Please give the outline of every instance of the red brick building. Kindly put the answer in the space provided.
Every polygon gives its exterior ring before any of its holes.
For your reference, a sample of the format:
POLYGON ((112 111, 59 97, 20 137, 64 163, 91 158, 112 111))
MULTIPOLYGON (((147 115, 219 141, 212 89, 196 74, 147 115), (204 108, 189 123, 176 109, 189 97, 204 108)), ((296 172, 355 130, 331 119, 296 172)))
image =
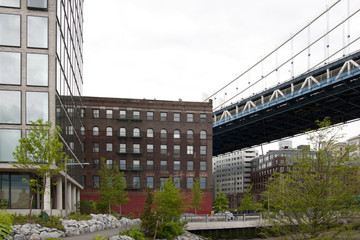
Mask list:
MULTIPOLYGON (((137 215, 143 211, 145 202, 147 185, 155 191, 159 190, 163 182, 171 176, 177 182, 176 186, 190 199, 191 195, 191 187, 194 179, 199 177, 204 193, 202 208, 199 213, 210 213, 212 205, 211 165, 212 153, 212 103, 150 100, 92 97, 82 97, 84 108, 80 113, 83 119, 84 127, 81 132, 85 143, 83 159, 90 164, 86 166, 82 179, 82 183, 85 189, 81 193, 81 199, 98 200, 100 196, 97 192, 101 180, 98 173, 101 158, 105 158, 107 164, 111 167, 116 164, 125 174, 130 201, 122 207, 122 214, 133 214, 137 215)), ((194 212, 190 208, 187 212, 194 212)))

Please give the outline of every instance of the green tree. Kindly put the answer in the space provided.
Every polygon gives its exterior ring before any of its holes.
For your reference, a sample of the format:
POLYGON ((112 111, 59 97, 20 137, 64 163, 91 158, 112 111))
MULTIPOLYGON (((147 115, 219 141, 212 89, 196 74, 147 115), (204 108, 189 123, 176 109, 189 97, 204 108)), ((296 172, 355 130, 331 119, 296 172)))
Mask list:
POLYGON ((195 214, 197 214, 197 210, 199 210, 201 209, 200 206, 202 204, 203 200, 202 195, 203 197, 202 189, 201 191, 200 184, 200 180, 199 178, 195 178, 193 185, 191 189, 192 193, 191 203, 191 207, 195 209, 195 214))
POLYGON ((172 177, 171 177, 166 181, 164 182, 164 186, 162 191, 158 191, 155 196, 155 204, 157 209, 157 213, 160 219, 164 222, 168 222, 172 221, 177 222, 180 220, 181 214, 184 208, 184 198, 180 193, 180 189, 175 187, 172 177))
MULTIPOLYGON (((48 122, 43 123, 41 119, 34 122, 30 121, 32 125, 30 129, 27 133, 27 137, 22 137, 19 141, 19 145, 17 145, 13 155, 16 160, 13 164, 14 167, 28 170, 35 173, 36 177, 30 179, 29 182, 33 192, 43 195, 46 193, 47 189, 50 190, 50 187, 47 187, 51 178, 55 176, 60 172, 66 170, 66 164, 69 160, 68 155, 63 150, 63 144, 59 140, 59 134, 62 129, 58 126, 52 127, 52 123, 48 122)), ((42 211, 44 206, 44 201, 42 201, 41 207, 42 211)), ((30 209, 30 217, 31 215, 31 207, 30 209)))
POLYGON ((358 159, 354 159, 351 154, 351 148, 347 148, 345 152, 341 152, 337 151, 338 134, 339 128, 330 128, 330 121, 326 118, 323 122, 318 122, 319 130, 310 132, 309 137, 311 148, 298 153, 297 157, 291 159, 287 159, 288 166, 287 172, 282 174, 276 172, 269 182, 268 181, 266 196, 269 200, 271 207, 270 211, 266 211, 266 223, 270 225, 265 234, 274 233, 284 236, 289 239, 315 239, 334 238, 340 234, 345 234, 352 226, 351 219, 359 215, 359 206, 356 197, 359 193, 359 181, 356 179, 359 173, 359 166, 358 159))
POLYGON ((221 212, 226 211, 230 208, 228 208, 229 204, 229 200, 225 197, 225 194, 221 191, 220 190, 219 186, 217 186, 218 194, 217 192, 216 197, 214 201, 213 202, 213 206, 216 212, 221 212))
POLYGON ((145 234, 148 236, 153 236, 155 232, 156 228, 157 217, 154 212, 152 207, 154 199, 154 196, 149 187, 147 189, 147 195, 146 197, 144 211, 140 218, 141 218, 141 225, 142 229, 145 229, 145 234))
POLYGON ((11 231, 14 229, 12 227, 14 222, 14 217, 9 213, 4 211, 0 211, 0 237, 5 237, 10 239, 12 235, 11 231))
POLYGON ((124 173, 120 172, 119 168, 116 164, 113 166, 108 166, 106 163, 104 158, 101 159, 101 167, 99 171, 100 178, 101 178, 99 190, 100 197, 100 201, 105 202, 108 208, 109 214, 111 214, 111 210, 114 205, 120 205, 120 215, 121 213, 121 204, 125 204, 129 200, 127 196, 127 192, 125 191, 126 185, 124 178, 124 173))
POLYGON ((251 194, 251 192, 252 186, 250 186, 245 192, 242 197, 241 201, 241 205, 236 209, 241 212, 247 212, 247 214, 249 210, 258 210, 260 207, 260 205, 256 203, 255 197, 251 194))

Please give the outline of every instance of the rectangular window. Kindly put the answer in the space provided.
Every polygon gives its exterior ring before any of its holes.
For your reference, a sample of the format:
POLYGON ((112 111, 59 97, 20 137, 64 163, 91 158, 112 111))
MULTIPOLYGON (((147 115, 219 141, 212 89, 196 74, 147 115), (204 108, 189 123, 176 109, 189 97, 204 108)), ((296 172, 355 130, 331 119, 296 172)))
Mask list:
POLYGON ((200 161, 200 171, 206 171, 207 169, 207 162, 205 161, 200 161))
POLYGON ((173 177, 173 180, 175 188, 180 188, 180 177, 173 177))
POLYGON ((148 111, 147 114, 147 120, 154 120, 154 112, 148 111))
POLYGON ((167 152, 167 145, 160 145, 160 153, 162 154, 166 154, 167 152))
POLYGON ((112 152, 113 150, 113 144, 111 143, 106 143, 106 151, 108 152, 112 152))
POLYGON ((82 185, 85 189, 86 185, 86 175, 82 175, 81 182, 82 185))
POLYGON ((72 126, 66 126, 66 134, 69 135, 74 135, 74 127, 72 126))
POLYGON ((27 0, 27 6, 28 8, 37 9, 43 9, 41 10, 47 9, 47 0, 27 0))
POLYGON ((140 181, 140 177, 138 176, 134 176, 133 179, 133 188, 136 189, 140 189, 141 186, 140 181))
POLYGON ((122 153, 126 153, 126 144, 120 144, 119 152, 122 153))
POLYGON ((189 189, 193 187, 193 178, 191 177, 187 177, 187 188, 189 189))
POLYGON ((205 189, 206 187, 207 182, 207 178, 205 177, 201 177, 200 180, 200 188, 205 189))
POLYGON ((13 151, 14 153, 15 149, 19 142, 18 141, 21 137, 21 130, 9 129, 0 129, 0 162, 14 162, 15 160, 12 153, 13 151))
POLYGON ((140 170, 140 160, 133 160, 133 170, 140 170))
POLYGON ((122 170, 126 170, 126 160, 120 160, 120 162, 119 169, 122 170))
POLYGON ((179 171, 180 169, 180 161, 176 160, 175 162, 174 160, 174 169, 175 171, 179 171))
POLYGON ((0 14, 0 45, 7 46, 15 46, 20 47, 20 15, 4 14, 0 14))
POLYGON ((84 118, 86 113, 86 109, 82 108, 81 107, 80 113, 82 118, 84 118))
POLYGON ((100 168, 100 164, 99 159, 94 159, 93 161, 92 168, 95 169, 99 169, 100 168))
POLYGON ((107 109, 106 112, 106 118, 108 119, 112 119, 113 115, 113 110, 111 110, 107 109))
POLYGON ((112 169, 113 167, 113 160, 106 160, 106 163, 107 169, 112 169))
POLYGON ((167 112, 161 112, 160 115, 160 120, 163 121, 167 121, 167 112))
POLYGON ((119 119, 126 119, 126 110, 120 110, 119 113, 119 119))
POLYGON ((20 7, 20 0, 0 0, 0 6, 5 7, 21 8, 20 7))
POLYGON ((133 153, 140 153, 140 144, 133 144, 133 153))
POLYGON ((27 16, 27 47, 40 48, 48 48, 48 18, 46 17, 31 16, 27 16))
POLYGON ((169 179, 165 177, 161 177, 160 180, 160 187, 161 185, 160 190, 163 190, 164 185, 164 181, 165 182, 169 179))
POLYGON ((93 152, 99 152, 99 143, 93 143, 93 152))
POLYGON ((29 175, 19 175, 11 174, 10 177, 10 182, 11 186, 10 190, 11 202, 10 200, 11 205, 10 208, 18 208, 20 209, 29 208, 30 198, 30 191, 29 186, 27 182, 29 181, 29 175), (23 182, 25 178, 26 182, 23 182))
POLYGON ((180 153, 180 145, 174 145, 174 155, 179 155, 180 153))
POLYGON ((0 84, 20 85, 21 81, 21 55, 20 53, 12 52, 0 52, 0 84))
POLYGON ((93 114, 93 118, 99 118, 100 116, 100 110, 98 109, 94 109, 92 110, 93 114))
POLYGON ((154 146, 152 145, 154 144, 147 144, 147 153, 153 153, 154 146))
POLYGON ((140 111, 133 111, 133 119, 138 120, 142 119, 141 118, 140 115, 140 111))
POLYGON ((93 188, 99 188, 100 184, 100 177, 98 176, 93 176, 93 188))
POLYGON ((174 121, 176 122, 180 122, 180 115, 181 117, 180 113, 174 113, 174 121))
POLYGON ((162 171, 167 170, 167 161, 163 160, 161 161, 160 162, 160 170, 164 170, 162 171))
POLYGON ((187 161, 187 170, 189 171, 193 171, 194 169, 194 162, 192 161, 187 161))
POLYGON ((187 113, 187 122, 193 122, 194 120, 194 114, 192 113, 187 113))
POLYGON ((206 148, 207 150, 206 146, 200 146, 200 155, 206 155, 206 148))
POLYGON ((147 187, 152 188, 154 188, 154 177, 147 177, 147 187))
POLYGON ((154 164, 153 160, 147 160, 147 170, 154 170, 154 164))
POLYGON ((48 92, 26 92, 26 123, 30 125, 30 121, 37 121, 38 119, 42 119, 44 123, 45 122, 48 121, 48 107, 49 101, 48 96, 48 92))
POLYGON ((193 146, 187 146, 187 154, 191 155, 192 153, 193 155, 193 146))
POLYGON ((205 113, 201 113, 203 114, 200 114, 200 122, 205 123, 207 121, 207 117, 205 113))
POLYGON ((48 55, 46 54, 32 54, 28 53, 27 56, 27 85, 40 86, 48 86, 48 55))
POLYGON ((21 92, 19 91, 6 91, 0 90, 0 123, 13 124, 20 124, 21 122, 21 92))

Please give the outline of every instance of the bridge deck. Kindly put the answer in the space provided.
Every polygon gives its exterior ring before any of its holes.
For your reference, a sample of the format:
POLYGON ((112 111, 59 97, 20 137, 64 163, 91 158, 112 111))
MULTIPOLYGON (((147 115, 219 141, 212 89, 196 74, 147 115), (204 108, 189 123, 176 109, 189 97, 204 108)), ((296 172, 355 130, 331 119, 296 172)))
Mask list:
POLYGON ((260 220, 253 220, 249 221, 225 221, 195 222, 189 222, 187 225, 187 230, 191 231, 200 230, 205 230, 226 229, 233 229, 250 228, 254 228, 258 227, 262 224, 260 220))

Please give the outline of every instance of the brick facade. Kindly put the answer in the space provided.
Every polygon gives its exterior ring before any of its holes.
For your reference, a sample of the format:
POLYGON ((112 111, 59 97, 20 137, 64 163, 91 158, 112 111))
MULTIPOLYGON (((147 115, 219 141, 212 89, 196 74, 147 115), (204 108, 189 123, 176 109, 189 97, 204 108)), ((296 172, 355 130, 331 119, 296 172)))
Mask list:
POLYGON ((142 212, 145 201, 147 185, 151 185, 153 190, 159 190, 162 181, 171 176, 180 180, 181 191, 189 200, 191 193, 188 184, 193 179, 200 177, 204 190, 204 203, 199 213, 210 213, 212 202, 212 187, 211 170, 212 148, 212 103, 148 100, 92 97, 82 97, 84 108, 82 112, 85 129, 83 137, 85 143, 84 160, 91 164, 86 167, 83 176, 83 182, 85 189, 81 194, 81 198, 97 200, 99 196, 94 178, 97 179, 99 167, 97 163, 101 158, 105 158, 109 164, 116 164, 125 173, 130 200, 122 209, 122 213, 132 213, 136 216, 142 212))

